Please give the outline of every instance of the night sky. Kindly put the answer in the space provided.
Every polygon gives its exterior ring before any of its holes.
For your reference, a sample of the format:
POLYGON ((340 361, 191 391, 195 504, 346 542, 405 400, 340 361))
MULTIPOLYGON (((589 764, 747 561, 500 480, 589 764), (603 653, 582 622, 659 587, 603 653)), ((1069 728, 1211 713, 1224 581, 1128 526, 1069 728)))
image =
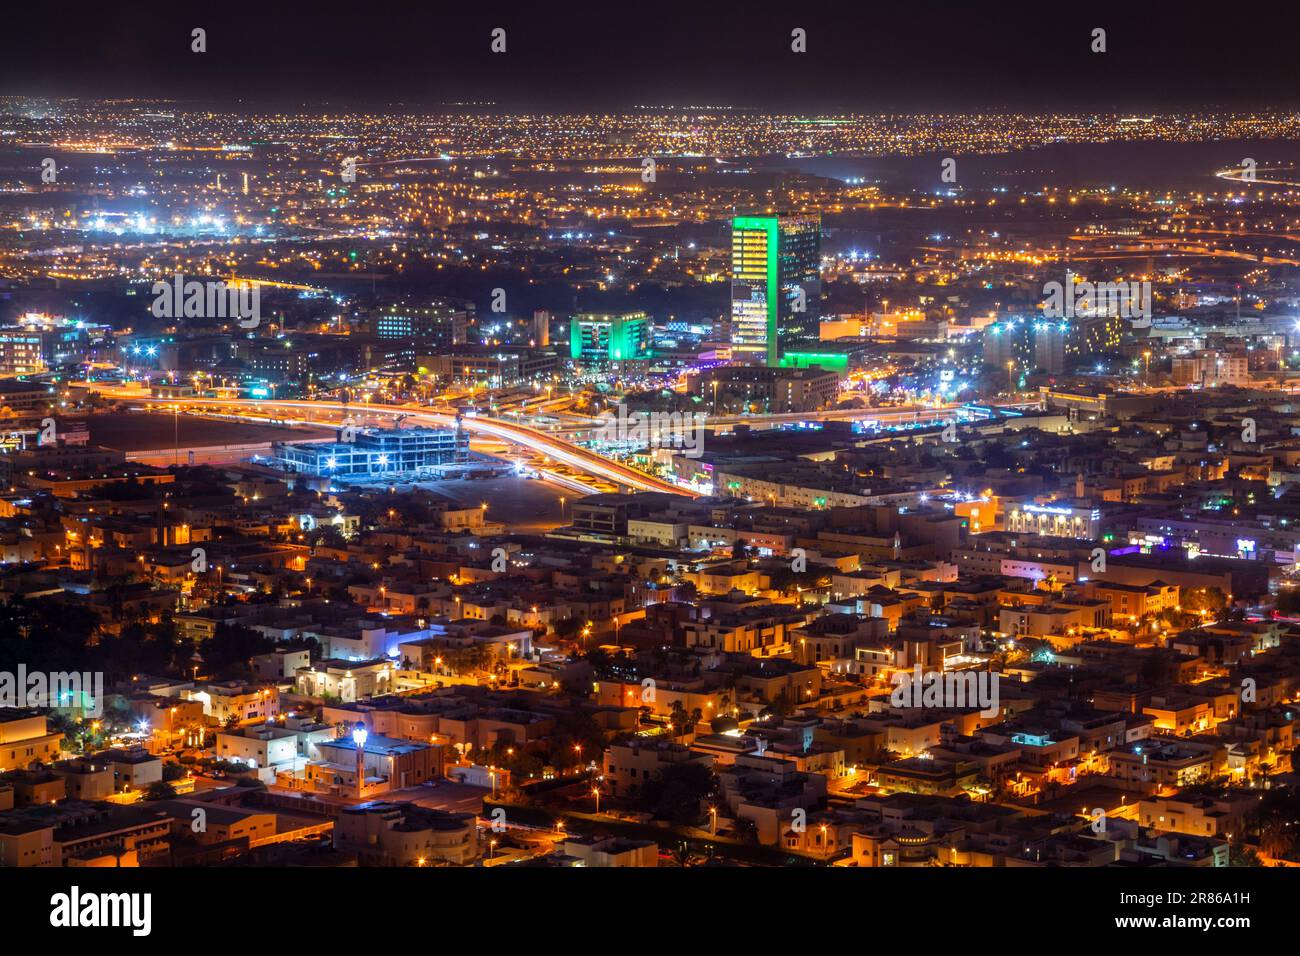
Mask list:
POLYGON ((22 4, 7 11, 0 41, 0 93, 53 96, 155 96, 225 103, 242 99, 274 104, 437 107, 450 102, 488 100, 504 108, 599 109, 663 104, 811 110, 1142 109, 1300 107, 1300 70, 1295 66, 1300 4, 1221 4, 1212 16, 1182 2, 1056 4, 910 2, 799 3, 615 0, 598 3, 410 3, 421 12, 361 0, 328 13, 265 16, 252 4, 244 16, 225 4, 178 13, 181 4, 131 9, 106 4, 80 15, 73 6, 22 4), (190 54, 190 30, 197 25, 208 29, 208 53, 190 54), (808 30, 808 53, 790 53, 790 31, 796 26, 808 30), (1093 27, 1107 28, 1108 53, 1095 55, 1089 48, 1093 27), (489 51, 491 29, 507 29, 507 54, 489 51))

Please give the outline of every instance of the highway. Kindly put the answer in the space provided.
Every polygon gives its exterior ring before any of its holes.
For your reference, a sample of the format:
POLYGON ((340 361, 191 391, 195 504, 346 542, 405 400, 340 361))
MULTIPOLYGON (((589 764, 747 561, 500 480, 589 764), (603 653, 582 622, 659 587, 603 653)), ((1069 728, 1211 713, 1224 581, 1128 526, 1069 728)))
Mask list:
MULTIPOLYGON (((874 420, 886 424, 943 420, 946 414, 960 407, 965 403, 949 402, 935 405, 891 405, 826 409, 814 412, 778 412, 755 414, 706 414, 704 425, 709 428, 732 426, 744 424, 759 429, 766 427, 812 420, 821 421, 853 421, 874 420)), ((507 413, 511 421, 521 414, 535 414, 543 412, 548 416, 570 418, 570 422, 557 424, 554 430, 563 433, 588 430, 601 427, 603 414, 612 414, 612 408, 598 415, 583 415, 567 410, 561 413, 558 409, 563 400, 555 399, 532 404, 525 409, 513 409, 507 413)))
MULTIPOLYGON (((244 409, 256 412, 255 417, 315 422, 310 413, 335 412, 340 421, 347 415, 369 414, 405 417, 408 424, 444 427, 456 425, 455 413, 433 411, 414 405, 351 404, 298 400, 209 398, 205 397, 155 397, 142 389, 109 386, 102 383, 73 382, 69 384, 93 389, 110 398, 183 408, 244 409)), ((479 416, 463 416, 460 425, 472 435, 503 440, 544 455, 575 469, 639 491, 656 491, 699 497, 698 493, 671 484, 611 460, 552 435, 527 426, 479 416)))
MULTIPOLYGON (((773 413, 757 415, 723 415, 706 417, 704 424, 709 429, 731 429, 738 425, 746 425, 758 430, 806 421, 873 421, 885 425, 930 425, 950 420, 956 411, 966 407, 967 403, 949 402, 931 406, 915 405, 836 409, 813 412, 773 413)), ((555 433, 567 435, 579 435, 599 428, 601 424, 598 419, 587 423, 564 424, 556 427, 555 433)), ((1038 406, 1036 402, 1024 403, 996 403, 993 407, 1018 409, 1038 406)))
MULTIPOLYGON (((601 456, 591 451, 530 427, 494 419, 471 416, 460 419, 463 427, 476 434, 493 436, 542 453, 575 469, 644 491, 662 491, 698 497, 697 493, 688 491, 601 456)), ((454 424, 454 416, 433 414, 445 424, 454 424)), ((402 409, 398 406, 393 412, 401 413, 402 409)))
MULTIPOLYGON (((408 424, 444 427, 455 426, 456 415, 452 410, 440 411, 413 404, 398 405, 299 400, 211 398, 205 397, 155 397, 140 387, 113 386, 102 383, 75 382, 71 384, 92 389, 114 399, 185 408, 206 407, 215 413, 224 410, 253 411, 249 418, 320 424, 319 413, 326 413, 331 425, 364 415, 403 416, 408 424)), ((699 497, 699 493, 662 480, 605 457, 561 437, 586 432, 596 425, 561 425, 552 433, 517 422, 479 415, 461 416, 460 425, 475 438, 517 446, 614 484, 640 491, 656 491, 699 497)), ((758 416, 718 415, 707 420, 707 427, 726 427, 745 423, 757 428, 804 420, 876 420, 883 424, 930 423, 946 420, 961 406, 954 402, 935 407, 897 406, 832 410, 814 413, 781 413, 758 416)), ((580 493, 592 494, 595 490, 551 471, 534 467, 550 481, 580 493)))

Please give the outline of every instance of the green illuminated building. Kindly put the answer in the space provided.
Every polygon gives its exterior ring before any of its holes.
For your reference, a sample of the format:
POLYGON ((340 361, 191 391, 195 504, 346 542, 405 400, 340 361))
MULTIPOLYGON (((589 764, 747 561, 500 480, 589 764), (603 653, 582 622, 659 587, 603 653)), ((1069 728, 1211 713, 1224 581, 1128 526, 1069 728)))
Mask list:
POLYGON ((765 215, 733 217, 730 340, 733 360, 777 367, 782 350, 799 343, 817 340, 820 315, 820 217, 816 215, 765 215))
POLYGON ((650 324, 648 315, 643 311, 618 314, 581 313, 571 317, 570 332, 571 357, 581 365, 600 365, 616 362, 648 358, 650 351, 650 324))
POLYGON ((843 374, 848 370, 848 354, 840 353, 813 351, 801 352, 791 351, 785 351, 780 356, 779 365, 783 368, 807 368, 816 366, 843 374))

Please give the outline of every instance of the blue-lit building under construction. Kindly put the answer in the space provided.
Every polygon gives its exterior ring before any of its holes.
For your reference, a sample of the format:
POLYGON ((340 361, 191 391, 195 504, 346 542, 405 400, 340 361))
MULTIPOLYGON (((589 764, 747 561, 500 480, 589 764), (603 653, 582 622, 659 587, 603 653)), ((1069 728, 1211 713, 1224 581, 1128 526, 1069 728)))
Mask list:
POLYGON ((340 431, 340 440, 299 444, 278 442, 273 445, 273 456, 279 465, 290 471, 320 476, 358 479, 383 478, 430 473, 438 466, 466 462, 469 456, 469 435, 461 428, 425 428, 361 429, 340 431))

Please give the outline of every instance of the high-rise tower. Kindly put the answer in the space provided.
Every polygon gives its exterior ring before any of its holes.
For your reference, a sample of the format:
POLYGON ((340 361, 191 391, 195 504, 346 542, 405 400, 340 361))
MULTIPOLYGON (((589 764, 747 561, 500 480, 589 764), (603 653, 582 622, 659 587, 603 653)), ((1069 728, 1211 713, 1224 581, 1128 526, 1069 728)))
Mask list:
POLYGON ((816 215, 758 215, 733 217, 730 337, 733 360, 777 366, 781 350, 794 343, 817 339, 820 314, 820 217, 816 215))

